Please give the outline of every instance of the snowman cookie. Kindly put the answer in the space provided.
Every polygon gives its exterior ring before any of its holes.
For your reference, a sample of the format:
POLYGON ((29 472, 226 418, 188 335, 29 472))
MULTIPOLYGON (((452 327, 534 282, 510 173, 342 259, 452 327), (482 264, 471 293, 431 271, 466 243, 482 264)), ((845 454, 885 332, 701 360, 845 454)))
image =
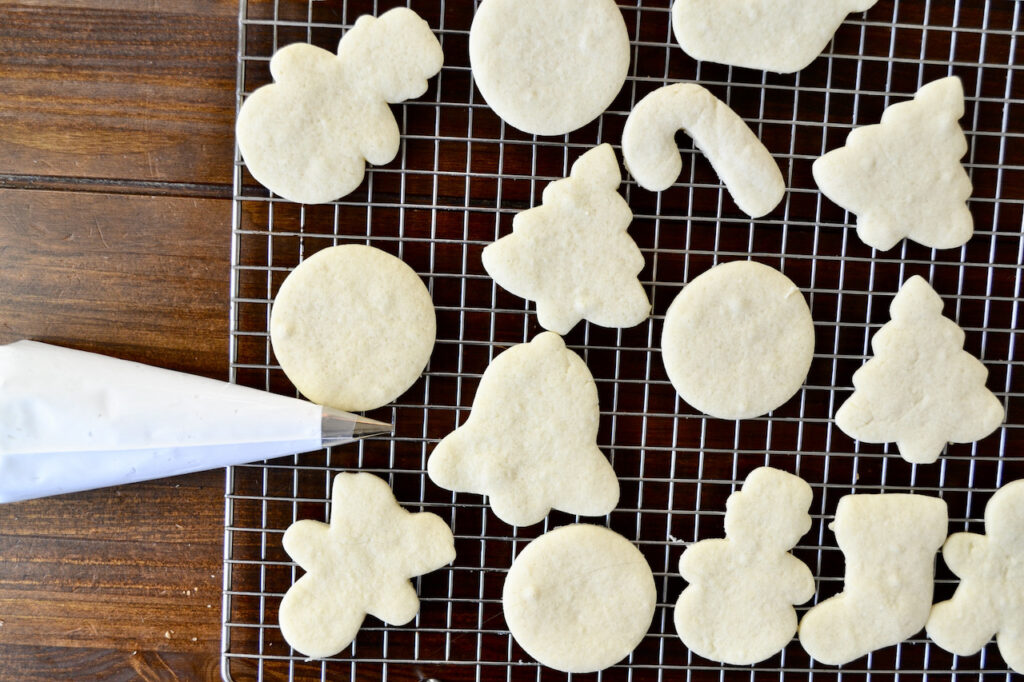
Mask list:
POLYGON ((421 96, 427 90, 427 79, 439 73, 443 62, 442 51, 428 24, 410 9, 397 7, 376 18, 368 15, 360 17, 339 43, 337 55, 309 44, 299 43, 283 47, 271 58, 270 71, 275 82, 259 88, 246 99, 237 115, 236 134, 239 150, 251 175, 270 190, 291 201, 310 204, 325 203, 349 194, 362 182, 366 162, 380 166, 393 160, 399 150, 400 130, 388 105, 421 96))
POLYGON ((711 660, 737 665, 748 665, 762 661, 780 651, 795 635, 798 623, 794 605, 804 603, 814 595, 815 585, 811 569, 788 552, 810 528, 811 520, 808 511, 812 497, 811 487, 799 477, 768 467, 761 467, 748 474, 741 490, 730 495, 726 503, 725 539, 702 540, 689 547, 680 558, 680 574, 689 583, 678 599, 674 614, 676 631, 686 646, 695 653, 711 660))

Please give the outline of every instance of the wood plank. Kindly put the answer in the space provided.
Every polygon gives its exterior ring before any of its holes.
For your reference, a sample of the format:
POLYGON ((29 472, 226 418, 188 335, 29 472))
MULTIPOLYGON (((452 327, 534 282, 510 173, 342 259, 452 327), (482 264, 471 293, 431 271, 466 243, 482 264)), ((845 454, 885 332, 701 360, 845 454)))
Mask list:
MULTIPOLYGON (((223 471, 219 470, 183 477, 0 506, 0 680, 67 679, 218 679, 223 500, 223 471)), ((221 200, 25 190, 0 190, 0 343, 28 337, 224 379, 227 366, 227 301, 230 234, 230 202, 221 200)))
MULTIPOLYGON (((0 175, 140 180, 215 186, 222 196, 229 196, 232 168, 237 4, 228 0, 201 2, 136 3, 92 0, 69 3, 22 1, 0 3, 0 62, 3 66, 4 97, 0 99, 0 175)), ((4 184, 17 184, 9 177, 4 184)))
POLYGON ((220 629, 222 470, 154 482, 106 489, 0 506, 0 617, 0 680, 8 669, 4 662, 16 647, 52 647, 190 653, 200 658, 214 656, 218 648, 220 629))
POLYGON ((190 653, 164 652, 141 650, 109 651, 68 647, 20 646, 6 646, 0 649, 0 682, 51 682, 58 679, 71 680, 102 679, 108 682, 134 681, 157 682, 211 680, 219 680, 218 657, 209 654, 199 655, 190 653))
POLYGON ((230 202, 222 200, 0 189, 0 343, 28 338, 102 352, 123 358, 226 379, 230 242, 230 202))

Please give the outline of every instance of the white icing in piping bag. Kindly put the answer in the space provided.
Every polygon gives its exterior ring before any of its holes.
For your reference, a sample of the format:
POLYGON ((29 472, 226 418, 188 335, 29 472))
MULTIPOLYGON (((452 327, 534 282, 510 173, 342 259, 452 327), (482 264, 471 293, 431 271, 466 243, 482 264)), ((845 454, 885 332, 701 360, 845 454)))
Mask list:
POLYGON ((31 341, 19 341, 0 348, 0 503, 153 479, 239 464, 346 443, 360 438, 392 433, 391 425, 297 399, 201 377, 31 341))

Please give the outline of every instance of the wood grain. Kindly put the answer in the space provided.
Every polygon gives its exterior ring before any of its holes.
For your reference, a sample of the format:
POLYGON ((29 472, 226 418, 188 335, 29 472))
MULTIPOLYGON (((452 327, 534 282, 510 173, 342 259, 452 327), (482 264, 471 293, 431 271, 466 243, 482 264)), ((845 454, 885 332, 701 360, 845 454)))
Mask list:
MULTIPOLYGON (((217 679, 221 579, 222 469, 186 477, 0 506, 0 680, 107 679, 217 679)), ((226 377, 229 202, 222 200, 26 190, 0 190, 0 343, 27 337, 215 377, 226 377)))
POLYGON ((9 2, 0 4, 0 53, 4 96, 0 98, 0 174, 8 185, 21 186, 14 176, 116 180, 120 185, 178 183, 191 186, 191 193, 226 195, 231 176, 232 140, 230 132, 233 119, 237 4, 228 0, 127 3, 119 0, 98 2, 9 2))
MULTIPOLYGON (((227 376, 227 309, 237 4, 232 0, 178 0, 131 2, 124 0, 19 0, 0 2, 0 196, 0 343, 30 338, 219 378, 227 376)), ((0 506, 0 680, 219 680, 223 470, 177 478, 0 506)))

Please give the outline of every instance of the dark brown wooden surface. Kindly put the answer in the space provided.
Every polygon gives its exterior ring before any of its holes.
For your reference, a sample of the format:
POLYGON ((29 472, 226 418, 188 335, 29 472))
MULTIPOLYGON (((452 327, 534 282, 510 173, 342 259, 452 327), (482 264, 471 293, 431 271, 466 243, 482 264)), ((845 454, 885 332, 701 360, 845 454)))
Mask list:
MULTIPOLYGON (((0 0, 0 343, 31 338, 220 378, 227 376, 231 170, 238 7, 234 0, 0 0)), ((216 472, 0 507, 0 680, 218 680, 223 498, 223 473, 216 472)), ((473 143, 472 170, 486 173, 537 174, 555 177, 562 172, 563 152, 559 147, 499 156, 493 145, 473 143)), ((707 244, 716 230, 663 232, 660 245, 676 249, 662 258, 662 286, 677 287, 684 242, 692 249, 745 251, 747 232, 727 232, 715 246, 707 244)), ((780 98, 770 117, 785 121, 790 114, 816 121, 826 68, 820 63, 800 76, 808 91, 795 115, 780 98)), ((997 135, 975 139, 976 160, 990 165, 973 169, 977 196, 992 199, 995 184, 990 163, 1002 153, 997 135)), ((980 129, 992 132, 1003 117, 1002 81, 981 84, 987 100, 969 105, 980 129)), ((915 63, 921 45, 900 39, 892 82, 905 94, 921 76, 915 63)), ((989 202, 975 206, 976 218, 995 239, 1019 231, 1020 207, 1005 208, 997 225, 989 202)), ((988 42, 987 60, 1009 63, 1010 3, 992 12, 992 23, 1004 33, 988 42)), ((506 206, 526 206, 543 183, 505 179, 500 184, 506 206)), ((445 674, 445 679, 472 679, 473 668, 434 669, 410 665, 390 669, 398 680, 445 674)), ((663 32, 641 36, 648 44, 637 56, 642 73, 661 73, 663 32)), ((890 29, 879 25, 865 38, 851 29, 840 35, 841 50, 856 51, 859 39, 888 52, 890 29)), ((939 31, 929 41, 927 79, 944 75, 950 48, 939 31)), ((445 101, 462 102, 472 89, 466 69, 445 74, 445 101)), ((458 207, 466 194, 461 177, 445 176, 438 181, 438 203, 458 207)), ((462 171, 470 157, 470 143, 460 148, 456 139, 442 144, 444 169, 462 171)), ((440 212, 435 226, 439 235, 459 240, 465 232, 461 212, 440 212)), ((904 272, 895 255, 871 271, 893 291, 904 272)), ((833 123, 852 118, 854 97, 847 91, 831 98, 833 123)), ((432 191, 430 174, 411 175, 405 190, 426 202, 432 191)), ((955 254, 935 270, 947 296, 957 284, 955 254)), ((713 424, 706 442, 727 448, 735 439, 730 423, 713 424)), ((865 87, 880 92, 889 73, 878 60, 865 74, 865 87)), ((433 142, 421 140, 408 146, 410 164, 433 159, 433 142)), ((493 236, 492 217, 475 215, 468 228, 478 241, 493 236)), ((968 32, 957 42, 961 63, 977 59, 978 39, 968 32)), ((977 330, 986 309, 976 302, 960 309, 961 322, 977 330)), ((954 482, 966 479, 970 459, 961 456, 941 469, 954 482)), ((881 95, 859 99, 863 120, 875 119, 885 104, 881 95)), ((467 121, 456 109, 439 122, 440 131, 459 135, 467 121)), ((498 119, 479 110, 473 131, 486 137, 499 129, 498 119)), ((495 180, 479 179, 472 184, 473 199, 484 201, 499 191, 495 180)), ((761 98, 737 93, 733 102, 745 116, 757 116, 761 98)), ((865 458, 855 475, 876 483, 883 459, 865 458)), ((969 246, 969 261, 986 264, 991 242, 988 236, 969 246)), ((729 486, 705 486, 705 505, 721 509, 729 486)), ((1021 197, 1021 174, 1016 169, 1004 177, 1003 196, 1021 197)), ((287 232, 299 209, 279 203, 274 221, 287 232)), ((450 35, 446 46, 455 61, 465 58, 465 36, 450 35)), ((484 649, 501 659, 508 655, 504 635, 485 640, 484 649)), ((692 78, 692 63, 680 56, 672 64, 671 78, 692 78)), ((398 175, 377 176, 378 195, 394 196, 398 175)), ((315 3, 324 21, 336 23, 341 2, 315 3)), ((648 249, 655 246, 649 219, 631 230, 648 249)), ((410 132, 433 135, 433 118, 411 117, 410 132)), ((406 243, 406 255, 421 271, 429 250, 406 243)), ((645 475, 667 479, 669 458, 653 459, 645 475)), ((308 231, 331 225, 329 211, 310 211, 308 231)), ((672 431, 653 426, 649 444, 669 448, 672 431)), ((654 215, 655 194, 636 194, 635 210, 654 215)), ((936 22, 950 22, 950 3, 927 4, 936 22)), ((794 164, 794 183, 809 184, 809 159, 794 164)), ((980 3, 961 3, 965 23, 980 21, 980 3)), ((487 595, 499 594, 501 582, 482 570, 473 579, 487 582, 487 595)), ((993 285, 998 296, 1013 298, 1012 278, 1001 277, 993 285)), ((434 295, 457 305, 459 292, 440 282, 434 295)), ((861 291, 870 285, 851 267, 845 286, 861 291)), ((684 215, 681 192, 657 205, 684 215)), ((459 546, 465 563, 482 554, 469 539, 459 546)), ((313 32, 314 42, 333 47, 338 31, 313 32)), ((958 67, 971 93, 982 71, 958 67)), ((1011 144, 1003 161, 1019 170, 1022 152, 1011 144)), ((801 154, 818 154, 818 139, 809 139, 794 147, 801 154)), ((397 211, 377 210, 378 226, 397 223, 397 211)), ((453 369, 457 355, 435 355, 438 370, 453 369)), ((702 73, 722 86, 726 67, 709 67, 702 73)), ((794 198, 795 209, 813 212, 814 195, 794 198)), ((851 60, 837 63, 837 79, 853 79, 851 60)), ((697 476, 687 469, 697 458, 681 457, 676 476, 697 476)), ((804 448, 823 449, 811 429, 802 434, 804 448)), ((362 638, 363 651, 373 651, 381 637, 374 632, 362 638)), ((997 360, 1008 333, 988 338, 997 360)), ((1002 386, 1006 365, 993 365, 992 386, 1002 386)), ((619 453, 620 474, 636 475, 626 454, 619 453)), ((447 16, 447 26, 464 32, 469 19, 447 16)), ((443 436, 453 424, 430 423, 431 438, 443 436)), ((344 3, 353 13, 370 10, 369 0, 344 3)), ((467 629, 482 617, 467 600, 467 629)), ((426 229, 428 216, 422 211, 407 229, 426 229)), ((796 436, 781 426, 773 433, 777 444, 796 436)), ((714 183, 709 165, 697 166, 698 179, 714 183)), ((1017 251, 1002 248, 1003 265, 1015 265, 1017 251)), ((500 608, 490 602, 486 622, 500 622, 500 608)), ((826 254, 841 232, 822 232, 826 254)), ((967 291, 986 286, 979 276, 967 276, 967 291)), ((827 204, 825 218, 837 223, 843 212, 827 204)), ((249 661, 241 660, 242 679, 256 678, 249 661)), ((844 349, 857 354, 859 339, 843 337, 844 349)), ((280 39, 306 39, 303 28, 279 35, 280 39)), ((673 394, 666 390, 660 412, 671 413, 673 394)), ((718 193, 710 192, 712 203, 696 207, 713 216, 718 193)), ((765 130, 765 135, 788 135, 788 124, 765 130)), ((916 482, 935 486, 933 467, 916 482)), ((787 238, 798 244, 810 233, 793 230, 787 238)), ((592 363, 610 362, 609 353, 593 352, 592 363)), ((253 31, 253 41, 270 40, 266 28, 253 31)), ((876 17, 892 16, 891 3, 882 3, 876 17)), ((1011 127, 1019 134, 1017 108, 1010 108, 1011 127)), ((428 658, 445 644, 429 638, 428 658)), ((925 252, 911 244, 909 254, 921 263, 925 252)), ((267 78, 253 66, 252 87, 267 78)), ((855 256, 867 257, 867 248, 852 242, 855 256)), ((904 3, 914 22, 919 3, 904 3)), ((663 537, 671 528, 651 527, 648 532, 663 537)), ((263 213, 242 219, 266 225, 263 213)), ((620 433, 637 425, 621 417, 620 433)), ((410 640, 394 636, 392 652, 410 640)), ((649 498, 661 494, 653 483, 645 489, 649 498)), ((790 274, 802 277, 804 270, 790 262, 790 274)), ((788 139, 775 138, 775 148, 789 148, 788 139)), ((819 294, 817 306, 829 307, 831 299, 819 294)), ((586 130, 573 139, 591 144, 586 130)), ((464 581, 471 599, 477 583, 464 581)), ((291 258, 286 244, 274 253, 291 258)), ((847 296, 847 311, 861 299, 847 296)), ((888 480, 902 483, 902 468, 888 480)), ((659 297, 660 313, 671 298, 659 297)), ((263 234, 251 237, 263 249, 263 234)), ((824 267, 818 275, 830 287, 824 267)))
MULTIPOLYGON (((30 338, 220 378, 227 377, 227 305, 237 3, 232 0, 166 0, 161 2, 4 0, 0 12, 0 343, 30 338)), ((0 680, 218 680, 224 473, 220 470, 174 479, 0 506, 0 680)))

